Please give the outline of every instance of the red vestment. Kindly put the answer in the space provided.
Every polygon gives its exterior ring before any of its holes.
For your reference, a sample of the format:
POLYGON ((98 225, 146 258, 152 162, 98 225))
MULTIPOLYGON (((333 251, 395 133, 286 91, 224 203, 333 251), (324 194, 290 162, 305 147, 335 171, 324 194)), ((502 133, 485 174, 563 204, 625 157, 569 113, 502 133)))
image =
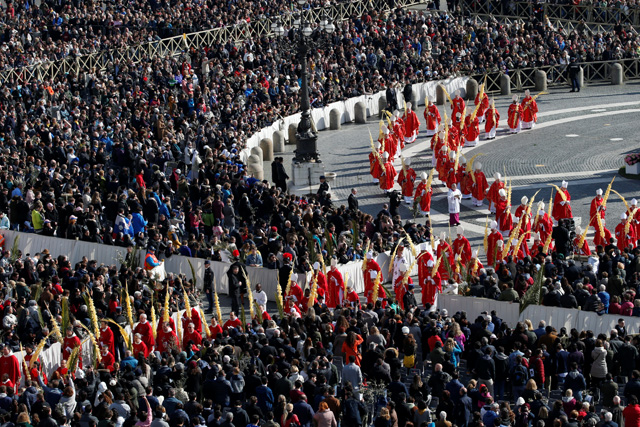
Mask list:
POLYGON ((556 192, 552 211, 552 215, 554 219, 558 220, 566 218, 573 218, 572 211, 570 204, 571 197, 568 190, 562 190, 566 198, 566 201, 563 200, 562 195, 558 192, 556 192))
POLYGON ((500 250, 498 248, 498 241, 503 241, 503 237, 501 233, 497 230, 493 230, 488 236, 487 241, 488 239, 488 245, 487 262, 489 266, 495 267, 496 262, 496 258, 499 254, 500 250))
POLYGON ((513 129, 517 128, 521 119, 522 113, 522 109, 521 105, 517 104, 510 104, 508 111, 508 124, 509 128, 513 129))
POLYGON ((102 353, 101 356, 101 361, 100 363, 104 364, 105 368, 112 372, 114 371, 115 358, 112 353, 108 352, 106 354, 102 353))
POLYGON ((178 349, 178 341, 176 333, 171 329, 168 333, 163 330, 157 333, 158 350, 161 352, 170 352, 174 349, 178 349))
POLYGON ((594 227, 598 227, 597 226, 596 212, 600 215, 601 219, 605 219, 606 211, 606 206, 603 205, 604 200, 602 196, 597 196, 591 201, 590 210, 590 220, 589 225, 594 227))
POLYGON ((617 240, 617 246, 620 251, 622 251, 630 246, 635 247, 636 239, 634 227, 630 225, 628 233, 625 233, 626 221, 618 224, 615 229, 615 236, 617 240))
POLYGON ((527 122, 537 122, 537 117, 538 107, 536 101, 530 96, 528 96, 523 99, 521 104, 522 108, 522 121, 527 122))
POLYGON ((489 187, 484 173, 480 170, 476 170, 474 173, 475 179, 475 183, 472 182, 472 187, 471 191, 472 197, 479 201, 483 201, 485 197, 486 192, 489 187))
MULTIPOLYGON (((530 216, 528 213, 522 223, 520 234, 524 232, 528 232, 531 231, 531 225, 530 216)), ((520 219, 524 212, 526 212, 527 206, 519 205, 515 212, 514 216, 516 217, 516 221, 520 221, 520 219)), ((519 237, 521 236, 516 236, 519 237)), ((526 239, 529 237, 525 238, 526 239)))
POLYGON ((133 357, 137 358, 140 353, 143 353, 144 357, 148 357, 150 353, 150 351, 144 342, 141 339, 140 343, 133 343, 133 357))
POLYGON ((548 237, 552 232, 553 224, 546 211, 543 215, 539 215, 537 222, 534 226, 533 231, 538 233, 543 246, 546 241, 548 237))
MULTIPOLYGON (((140 334, 142 340, 145 344, 150 353, 155 345, 155 341, 154 339, 152 325, 148 320, 144 324, 140 322, 136 325, 133 331, 133 334, 140 334)), ((172 323, 171 328, 172 326, 172 330, 174 326, 172 323)), ((171 323, 172 321, 171 317, 170 319, 171 323)), ((163 322, 159 322, 159 324, 163 322)))
POLYGON ((436 105, 431 104, 429 107, 424 110, 424 116, 426 123, 427 130, 435 131, 439 125, 441 121, 441 117, 438 109, 436 105))
POLYGON ((354 290, 350 290, 352 291, 347 294, 347 301, 350 307, 356 307, 361 310, 361 306, 359 297, 356 291, 354 290))
POLYGON ((402 189, 402 195, 406 197, 413 197, 414 187, 414 183, 416 178, 416 174, 414 170, 410 167, 406 167, 399 172, 398 176, 397 181, 400 185, 402 189))
POLYGON ((433 191, 430 187, 428 192, 426 189, 426 181, 421 181, 416 188, 415 197, 420 199, 419 203, 420 205, 420 210, 424 212, 429 212, 430 210, 431 200, 433 191))
POLYGON ((595 246, 596 246, 600 245, 604 247, 609 244, 610 240, 612 236, 611 232, 603 225, 604 237, 602 237, 600 231, 596 225, 596 229, 593 241, 595 246))
POLYGON ((98 340, 100 347, 105 344, 109 350, 113 354, 115 354, 114 339, 114 335, 112 330, 107 326, 103 331, 102 327, 100 330, 100 335, 98 340))
POLYGON ((374 259, 367 259, 366 262, 366 268, 363 273, 363 276, 365 284, 365 294, 367 298, 367 302, 369 303, 373 302, 371 298, 374 284, 376 279, 371 279, 371 272, 375 272, 376 278, 381 269, 379 265, 374 259))
POLYGON ((505 188, 505 183, 502 181, 494 181, 489 188, 489 190, 487 194, 487 199, 491 202, 495 204, 496 204, 498 199, 500 198, 499 194, 499 190, 505 188))
POLYGON ((384 165, 384 174, 380 178, 380 188, 384 190, 389 190, 393 188, 395 181, 397 173, 394 167, 392 162, 388 161, 384 165))
POLYGON ((579 246, 581 236, 577 236, 579 237, 574 238, 573 243, 575 249, 575 253, 579 254, 577 255, 589 256, 592 254, 591 253, 586 237, 580 248, 579 246))
POLYGON ((420 123, 419 119, 417 115, 414 111, 410 111, 407 113, 405 113, 404 130, 404 135, 407 142, 413 142, 416 138, 418 134, 419 130, 420 123))
POLYGON ((293 296, 295 304, 297 305, 301 304, 304 294, 300 286, 295 282, 293 282, 290 288, 290 292, 287 296, 293 296))
POLYGON ((325 300, 325 304, 326 303, 328 290, 328 286, 326 277, 322 271, 318 271, 316 275, 317 286, 317 290, 318 294, 324 296, 325 300))
POLYGON ((459 255, 461 257, 461 261, 463 265, 467 264, 471 258, 472 255, 470 243, 465 236, 459 236, 453 241, 453 245, 452 250, 456 257, 459 255))
POLYGON ((456 121, 455 120, 457 113, 463 114, 465 107, 465 101, 460 97, 455 97, 457 98, 453 99, 451 104, 452 112, 451 117, 452 115, 452 120, 456 121))
POLYGON ((188 330, 184 330, 182 342, 183 349, 186 350, 189 348, 189 341, 193 341, 193 345, 195 345, 199 348, 202 343, 202 337, 194 328, 194 330, 191 334, 188 330))
POLYGON ((480 102, 480 106, 477 111, 477 116, 480 117, 484 116, 485 113, 489 107, 489 98, 487 94, 485 93, 482 94, 482 99, 480 96, 480 91, 476 96, 474 101, 474 105, 477 106, 480 102))
POLYGON ((75 347, 81 346, 81 342, 79 338, 74 334, 70 337, 66 337, 64 338, 62 347, 63 353, 63 359, 66 360, 68 359, 71 353, 75 347))
POLYGON ((374 179, 379 179, 382 173, 382 164, 383 162, 380 157, 380 153, 376 152, 372 152, 369 154, 370 168, 370 173, 374 179))
POLYGON ((449 279, 449 269, 454 269, 455 262, 451 247, 446 241, 440 240, 439 244, 438 244, 436 253, 437 257, 435 258, 442 258, 441 262, 438 269, 438 272, 443 280, 446 281, 449 279), (448 260, 449 266, 446 265, 448 260), (444 258, 446 254, 447 259, 444 258))
POLYGON ((216 339, 217 338, 220 333, 220 336, 223 332, 223 330, 220 324, 219 323, 214 326, 210 325, 209 324, 209 329, 212 339, 216 339))
POLYGON ((467 116, 465 120, 465 135, 467 141, 475 141, 479 136, 479 121, 477 117, 471 120, 471 116, 467 116))
POLYGON ((496 108, 491 108, 491 107, 486 111, 485 116, 485 132, 487 133, 496 126, 496 129, 499 125, 500 114, 496 108))
POLYGON ((4 355, 0 357, 0 379, 4 374, 8 374, 9 380, 14 384, 19 384, 21 376, 21 370, 20 365, 16 356, 12 354, 7 355, 9 356, 4 356, 4 355))
POLYGON ((327 277, 329 289, 327 301, 327 307, 334 308, 341 303, 340 297, 340 291, 344 289, 344 283, 342 275, 337 269, 328 272, 327 277))

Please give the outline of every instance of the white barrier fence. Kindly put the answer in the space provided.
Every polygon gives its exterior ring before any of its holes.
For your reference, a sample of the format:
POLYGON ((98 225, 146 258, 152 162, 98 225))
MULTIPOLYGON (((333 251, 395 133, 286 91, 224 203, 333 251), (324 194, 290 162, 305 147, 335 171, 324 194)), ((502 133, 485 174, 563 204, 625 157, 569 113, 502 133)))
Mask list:
MULTIPOLYGON (((385 98, 387 92, 381 91, 374 94, 354 97, 344 101, 335 102, 320 108, 311 109, 311 115, 317 130, 324 130, 329 128, 331 110, 336 109, 340 112, 341 124, 355 121, 355 105, 359 102, 363 102, 367 107, 367 116, 379 115, 379 98, 385 98)), ((413 84, 413 98, 418 99, 418 105, 424 105, 425 96, 429 96, 434 102, 436 95, 436 87, 442 83, 450 94, 460 89, 464 95, 466 88, 466 83, 469 77, 456 77, 443 80, 413 84)), ((242 153, 245 160, 250 154, 250 149, 259 146, 260 141, 264 138, 272 139, 275 131, 282 130, 288 139, 287 132, 290 124, 297 124, 300 120, 300 113, 296 113, 260 130, 249 138, 246 144, 247 148, 242 153)), ((401 109, 404 102, 402 93, 398 91, 398 103, 401 109)))
POLYGON ((640 318, 607 314, 601 315, 593 312, 557 307, 551 307, 536 305, 530 305, 523 312, 519 313, 519 303, 504 302, 481 298, 468 297, 457 295, 446 295, 442 294, 438 296, 439 308, 445 308, 450 316, 459 311, 465 311, 469 320, 473 321, 484 311, 490 312, 496 310, 497 315, 511 326, 515 325, 519 321, 530 319, 536 328, 539 321, 543 320, 558 330, 564 326, 569 332, 571 328, 576 328, 580 331, 585 330, 592 330, 596 335, 602 333, 608 336, 610 331, 614 328, 620 318, 625 319, 628 334, 640 334, 640 318))

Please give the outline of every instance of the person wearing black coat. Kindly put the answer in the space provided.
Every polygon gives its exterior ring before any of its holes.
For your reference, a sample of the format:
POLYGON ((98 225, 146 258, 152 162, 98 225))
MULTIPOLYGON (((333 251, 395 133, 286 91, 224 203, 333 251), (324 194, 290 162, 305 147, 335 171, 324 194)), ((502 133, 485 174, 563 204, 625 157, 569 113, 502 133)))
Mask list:
POLYGON ((341 424, 349 426, 359 427, 363 425, 362 418, 367 412, 365 405, 359 400, 357 400, 351 392, 347 392, 345 396, 345 400, 343 403, 343 415, 342 419, 343 421, 341 424))
POLYGON ((232 300, 232 304, 231 310, 236 313, 239 313, 240 308, 242 287, 243 283, 242 282, 240 269, 238 264, 232 264, 232 265, 227 273, 228 281, 228 293, 232 300))
POLYGON ((456 406, 456 421, 457 426, 462 427, 467 427, 470 423, 473 412, 473 403, 471 398, 467 395, 467 391, 465 387, 460 388, 460 398, 456 406))
POLYGON ((387 110, 391 112, 392 112, 398 108, 398 104, 396 90, 393 86, 393 84, 392 84, 387 88, 386 92, 387 110))
POLYGON ((556 250, 558 254, 562 254, 565 258, 570 252, 570 245, 571 243, 570 232, 566 225, 565 221, 560 221, 559 226, 554 227, 552 233, 552 237, 555 241, 556 245, 556 250))

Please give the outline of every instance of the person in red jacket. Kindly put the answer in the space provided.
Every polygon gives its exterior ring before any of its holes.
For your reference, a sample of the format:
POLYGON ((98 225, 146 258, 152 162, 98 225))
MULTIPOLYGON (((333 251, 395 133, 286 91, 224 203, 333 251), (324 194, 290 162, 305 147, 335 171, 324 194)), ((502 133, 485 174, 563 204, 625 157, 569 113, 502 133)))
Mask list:
POLYGON ((508 112, 508 125, 510 133, 519 133, 521 129, 522 106, 518 102, 518 96, 514 95, 512 99, 512 103, 509 107, 508 112))
POLYGON ((115 366, 115 359, 113 355, 109 351, 109 350, 108 346, 104 345, 103 344, 101 351, 101 359, 100 363, 107 369, 112 373, 115 369, 114 364, 115 366))
POLYGON ((491 140, 495 139, 496 132, 499 125, 500 114, 495 106, 495 104, 492 100, 491 106, 486 110, 485 115, 485 140, 491 140))
POLYGON ((114 335, 109 326, 107 321, 103 319, 100 323, 100 335, 98 341, 100 345, 106 345, 111 353, 111 354, 115 354, 114 335))
POLYGON ((437 106, 432 103, 428 96, 426 98, 426 106, 424 112, 424 116, 426 124, 426 136, 431 137, 436 134, 438 128, 442 120, 437 106))
POLYGON ((485 194, 488 192, 489 186, 485 175, 482 169, 482 164, 477 161, 473 165, 475 171, 473 172, 471 193, 472 197, 472 202, 474 206, 481 207, 485 198, 485 194))
POLYGON ((544 390, 545 377, 544 363, 543 358, 544 360, 542 349, 536 349, 533 354, 529 361, 529 367, 530 371, 533 370, 533 378, 535 381, 537 386, 540 390, 544 390))
POLYGON ((182 342, 183 350, 187 350, 189 348, 193 345, 200 347, 202 343, 202 336, 195 330, 195 326, 193 323, 189 323, 184 331, 183 336, 182 342))
POLYGON ((631 395, 628 400, 628 406, 623 410, 624 422, 625 427, 640 427, 640 405, 638 405, 638 399, 636 395, 631 395))
POLYGON ((14 386, 20 384, 21 372, 21 368, 17 358, 12 352, 10 346, 4 345, 2 348, 2 355, 0 358, 0 379, 7 375, 8 379, 12 382, 14 386))
POLYGON ((141 334, 137 333, 138 334, 134 334, 134 341, 132 346, 133 348, 133 357, 137 358, 140 354, 141 352, 145 358, 150 354, 150 351, 142 339, 142 338, 141 334))

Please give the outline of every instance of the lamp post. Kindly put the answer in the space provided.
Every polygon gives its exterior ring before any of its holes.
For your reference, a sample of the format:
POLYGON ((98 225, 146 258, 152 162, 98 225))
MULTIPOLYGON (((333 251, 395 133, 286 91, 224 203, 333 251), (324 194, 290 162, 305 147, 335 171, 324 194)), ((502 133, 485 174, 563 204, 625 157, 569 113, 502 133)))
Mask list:
POLYGON ((297 140, 294 161, 299 163, 312 162, 321 163, 317 149, 317 134, 313 129, 311 121, 311 109, 309 96, 307 62, 307 57, 310 51, 315 47, 327 44, 327 40, 322 39, 322 33, 329 35, 335 31, 335 27, 324 15, 316 28, 312 28, 313 23, 309 21, 309 12, 303 12, 307 4, 306 0, 297 0, 302 11, 296 15, 291 29, 287 32, 278 18, 272 24, 272 31, 283 45, 296 50, 296 56, 301 66, 301 99, 300 103, 301 117, 296 134, 297 140))

